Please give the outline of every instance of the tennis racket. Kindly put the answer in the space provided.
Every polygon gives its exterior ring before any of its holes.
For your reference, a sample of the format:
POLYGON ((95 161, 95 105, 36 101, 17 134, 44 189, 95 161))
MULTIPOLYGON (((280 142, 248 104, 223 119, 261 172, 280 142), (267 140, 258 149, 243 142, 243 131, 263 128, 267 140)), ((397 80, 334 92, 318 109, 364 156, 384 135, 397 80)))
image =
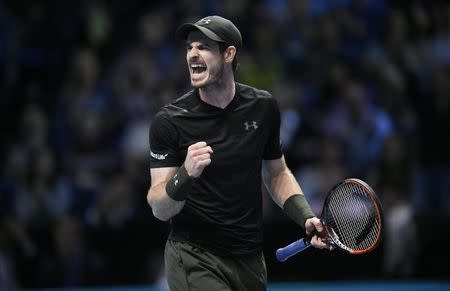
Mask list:
MULTIPOLYGON (((354 178, 349 178, 340 182, 331 189, 328 193, 324 203, 321 217, 321 221, 324 226, 324 231, 327 238, 327 243, 332 245, 350 254, 362 254, 367 253, 374 249, 380 241, 382 234, 382 211, 380 202, 375 192, 368 184, 361 180, 354 178)), ((308 236, 300 239, 276 251, 276 257, 278 261, 283 262, 292 256, 310 247, 310 241, 313 235, 318 234, 314 232, 308 236)))

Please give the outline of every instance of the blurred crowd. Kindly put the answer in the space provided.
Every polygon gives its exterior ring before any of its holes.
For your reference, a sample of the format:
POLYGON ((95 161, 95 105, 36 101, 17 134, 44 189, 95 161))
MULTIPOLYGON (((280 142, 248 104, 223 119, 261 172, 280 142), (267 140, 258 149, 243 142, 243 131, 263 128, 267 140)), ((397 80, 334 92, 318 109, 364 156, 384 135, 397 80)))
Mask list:
MULTIPOLYGON (((330 0, 219 0, 136 1, 102 0, 18 0, 0 2, 1 169, 0 184, 0 288, 12 288, 144 284, 164 284, 162 251, 169 226, 153 217, 145 196, 150 185, 148 129, 158 108, 190 89, 183 44, 174 38, 177 25, 215 14, 231 19, 241 30, 245 44, 238 57, 237 81, 270 91, 279 102, 282 116, 281 137, 287 162, 300 183, 315 212, 319 215, 326 190, 347 176, 365 180, 375 189, 383 204, 385 228, 378 279, 433 277, 450 278, 449 272, 433 266, 443 252, 425 252, 431 247, 444 247, 449 242, 450 198, 449 138, 450 126, 450 4, 446 1, 330 0)), ((264 220, 281 228, 288 220, 266 194, 264 220)))

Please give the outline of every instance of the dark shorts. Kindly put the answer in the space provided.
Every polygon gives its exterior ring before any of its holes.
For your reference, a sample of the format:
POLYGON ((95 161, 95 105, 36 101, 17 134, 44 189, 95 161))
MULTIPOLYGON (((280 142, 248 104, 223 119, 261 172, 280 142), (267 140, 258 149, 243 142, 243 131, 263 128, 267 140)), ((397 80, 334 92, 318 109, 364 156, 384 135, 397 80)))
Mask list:
POLYGON ((221 257, 204 250, 193 246, 185 242, 180 242, 168 240, 165 249, 165 265, 168 282, 171 291, 226 291, 238 291, 242 290, 255 291, 266 290, 267 280, 267 274, 264 256, 262 252, 258 255, 240 258, 230 257, 221 257))

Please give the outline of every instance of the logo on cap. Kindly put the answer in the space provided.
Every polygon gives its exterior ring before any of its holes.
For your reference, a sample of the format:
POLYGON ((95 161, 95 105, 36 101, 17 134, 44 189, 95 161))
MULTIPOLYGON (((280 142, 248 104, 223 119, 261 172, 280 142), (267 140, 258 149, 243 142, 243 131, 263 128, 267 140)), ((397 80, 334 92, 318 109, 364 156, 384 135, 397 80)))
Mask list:
POLYGON ((198 21, 197 24, 200 25, 206 25, 210 23, 211 21, 211 19, 207 17, 205 18, 204 18, 198 21))

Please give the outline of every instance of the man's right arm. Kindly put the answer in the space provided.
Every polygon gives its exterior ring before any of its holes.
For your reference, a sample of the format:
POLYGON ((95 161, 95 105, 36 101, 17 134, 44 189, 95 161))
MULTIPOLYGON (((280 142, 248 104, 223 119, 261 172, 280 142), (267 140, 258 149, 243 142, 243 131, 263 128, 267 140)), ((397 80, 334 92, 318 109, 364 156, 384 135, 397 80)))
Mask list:
POLYGON ((177 201, 173 199, 167 194, 166 190, 166 186, 170 179, 174 176, 178 169, 177 167, 168 167, 164 168, 151 168, 151 179, 152 183, 147 195, 147 200, 152 209, 153 215, 157 218, 163 221, 166 221, 181 211, 186 201, 177 201))
POLYGON ((211 163, 212 148, 202 141, 194 144, 188 147, 186 158, 184 164, 180 167, 164 167, 151 169, 151 179, 152 183, 147 195, 147 200, 155 217, 161 220, 166 221, 180 212, 185 203, 185 200, 190 191, 194 179, 199 177, 202 173, 205 167, 211 163))

